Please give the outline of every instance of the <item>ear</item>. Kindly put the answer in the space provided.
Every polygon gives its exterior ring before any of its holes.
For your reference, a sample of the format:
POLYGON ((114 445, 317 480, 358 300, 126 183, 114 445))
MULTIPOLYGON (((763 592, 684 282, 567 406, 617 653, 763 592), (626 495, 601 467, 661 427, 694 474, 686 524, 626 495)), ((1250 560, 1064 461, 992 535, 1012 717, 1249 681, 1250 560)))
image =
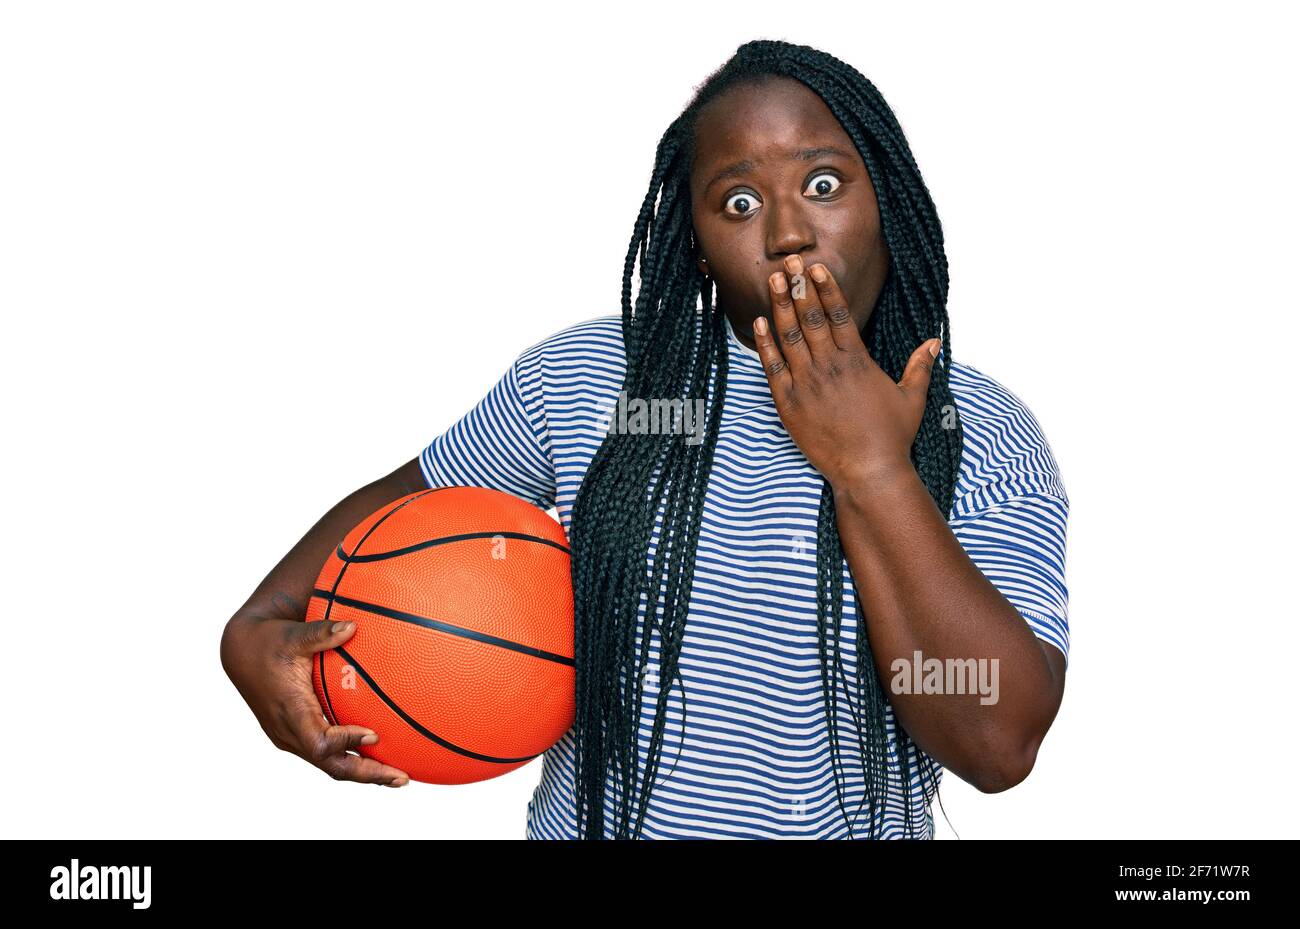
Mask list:
POLYGON ((700 252, 694 228, 692 227, 690 233, 690 250, 697 255, 697 267, 701 274, 708 275, 707 261, 700 252))

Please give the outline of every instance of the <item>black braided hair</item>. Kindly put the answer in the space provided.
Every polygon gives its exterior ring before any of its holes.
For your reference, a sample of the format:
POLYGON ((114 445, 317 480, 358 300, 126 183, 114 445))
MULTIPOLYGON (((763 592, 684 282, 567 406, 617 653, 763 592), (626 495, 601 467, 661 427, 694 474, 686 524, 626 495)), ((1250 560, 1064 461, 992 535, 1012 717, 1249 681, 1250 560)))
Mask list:
MULTIPOLYGON (((633 398, 705 398, 704 440, 692 445, 671 434, 608 435, 594 456, 575 499, 570 526, 575 610, 577 814, 579 834, 586 839, 639 837, 662 752, 666 707, 678 664, 692 584, 704 496, 710 474, 729 372, 725 316, 714 303, 712 282, 697 268, 689 184, 698 115, 707 103, 733 87, 785 77, 797 80, 819 95, 855 144, 873 181, 891 266, 863 336, 872 358, 896 381, 917 345, 939 335, 943 351, 932 373, 923 420, 910 459, 941 512, 949 514, 961 459, 962 430, 949 386, 950 334, 947 319, 948 268, 939 217, 891 107, 870 81, 851 66, 814 48, 773 40, 747 42, 697 89, 693 99, 662 137, 625 260, 622 293, 622 324, 627 368, 623 389, 633 398), (639 764, 639 714, 648 670, 660 683, 645 765, 639 764), (651 666, 650 619, 660 634, 658 667, 651 666), (639 260, 640 286, 633 302, 632 276, 639 260), (637 621, 643 598, 648 623, 637 621)), ((827 720, 838 802, 846 821, 837 708, 842 689, 854 722, 870 817, 869 834, 876 838, 882 830, 891 748, 885 722, 887 703, 861 615, 857 624, 856 699, 848 686, 840 645, 845 564, 830 485, 823 486, 818 527, 818 631, 827 720)), ((901 770, 907 834, 912 835, 912 762, 917 762, 927 803, 936 792, 936 768, 897 724, 893 744, 901 770)))

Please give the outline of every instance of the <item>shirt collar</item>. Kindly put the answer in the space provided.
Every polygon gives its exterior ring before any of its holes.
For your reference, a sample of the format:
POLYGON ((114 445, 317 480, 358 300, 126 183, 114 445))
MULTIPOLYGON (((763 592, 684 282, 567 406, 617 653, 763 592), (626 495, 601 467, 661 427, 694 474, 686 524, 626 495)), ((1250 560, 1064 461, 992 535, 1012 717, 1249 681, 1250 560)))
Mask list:
POLYGON ((724 313, 724 318, 727 328, 729 341, 733 348, 733 356, 737 350, 752 360, 755 366, 762 367, 761 359, 757 351, 748 347, 741 342, 736 334, 729 318, 724 313))

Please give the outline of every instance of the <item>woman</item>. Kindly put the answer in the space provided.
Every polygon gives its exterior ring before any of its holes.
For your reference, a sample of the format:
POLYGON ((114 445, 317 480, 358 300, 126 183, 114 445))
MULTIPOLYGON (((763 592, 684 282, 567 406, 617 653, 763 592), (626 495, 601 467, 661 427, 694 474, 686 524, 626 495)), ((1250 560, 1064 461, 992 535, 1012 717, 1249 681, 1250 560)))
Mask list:
POLYGON ((405 466, 342 501, 288 554, 226 627, 222 662, 273 741, 339 778, 401 786, 404 773, 346 751, 377 740, 362 726, 327 726, 310 687, 310 656, 345 642, 353 629, 300 622, 316 571, 332 543, 378 506, 426 486, 491 486, 557 509, 572 544, 577 714, 573 728, 545 755, 541 781, 527 809, 528 837, 931 837, 931 805, 943 767, 990 793, 1027 777, 1062 699, 1068 642, 1064 556, 1068 501, 1048 445, 1029 409, 997 382, 952 358, 946 315, 947 265, 939 220, 901 130, 876 88, 854 69, 821 51, 777 41, 754 41, 710 77, 662 139, 625 263, 621 314, 578 323, 525 350, 484 401, 405 466), (703 413, 697 440, 608 415, 620 400, 697 402, 703 413))

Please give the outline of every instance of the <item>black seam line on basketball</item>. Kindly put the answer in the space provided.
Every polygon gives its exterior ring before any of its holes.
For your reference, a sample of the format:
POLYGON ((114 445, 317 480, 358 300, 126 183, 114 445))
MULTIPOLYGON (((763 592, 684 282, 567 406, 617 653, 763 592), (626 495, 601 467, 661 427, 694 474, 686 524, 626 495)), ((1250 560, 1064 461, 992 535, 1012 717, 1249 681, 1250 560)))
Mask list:
POLYGON ((514 758, 501 758, 478 753, 454 744, 430 731, 409 715, 388 696, 356 660, 341 645, 334 648, 357 672, 374 692, 378 696, 414 730, 428 739, 452 751, 467 757, 486 762, 504 764, 527 762, 539 756, 537 754, 514 758))
MULTIPOLYGON (((415 494, 395 506, 371 526, 353 548, 353 555, 357 553, 366 539, 388 518, 407 505, 425 496, 446 488, 431 488, 415 494)), ((322 687, 327 704, 331 703, 325 671, 323 656, 321 662, 321 677, 322 687)), ((344 562, 333 584, 332 591, 336 591, 348 567, 348 560, 344 557, 344 562)), ((322 622, 329 622, 333 603, 328 600, 322 622)), ((339 542, 339 552, 343 553, 342 542, 339 542)))
POLYGON ((474 539, 503 537, 535 542, 551 546, 567 554, 571 554, 569 548, 552 540, 527 534, 510 531, 468 533, 443 537, 418 543, 393 551, 347 556, 340 543, 337 554, 342 560, 353 562, 373 562, 398 557, 438 545, 474 539))
POLYGON ((332 705, 332 701, 326 685, 326 672, 325 659, 326 651, 323 650, 318 653, 320 668, 320 677, 325 697, 326 704, 325 709, 331 725, 338 725, 338 719, 332 705))
POLYGON ((575 666, 575 660, 565 656, 438 620, 358 600, 315 588, 312 595, 324 599, 337 601, 340 605, 428 628, 486 644, 493 645, 568 666, 575 666))

